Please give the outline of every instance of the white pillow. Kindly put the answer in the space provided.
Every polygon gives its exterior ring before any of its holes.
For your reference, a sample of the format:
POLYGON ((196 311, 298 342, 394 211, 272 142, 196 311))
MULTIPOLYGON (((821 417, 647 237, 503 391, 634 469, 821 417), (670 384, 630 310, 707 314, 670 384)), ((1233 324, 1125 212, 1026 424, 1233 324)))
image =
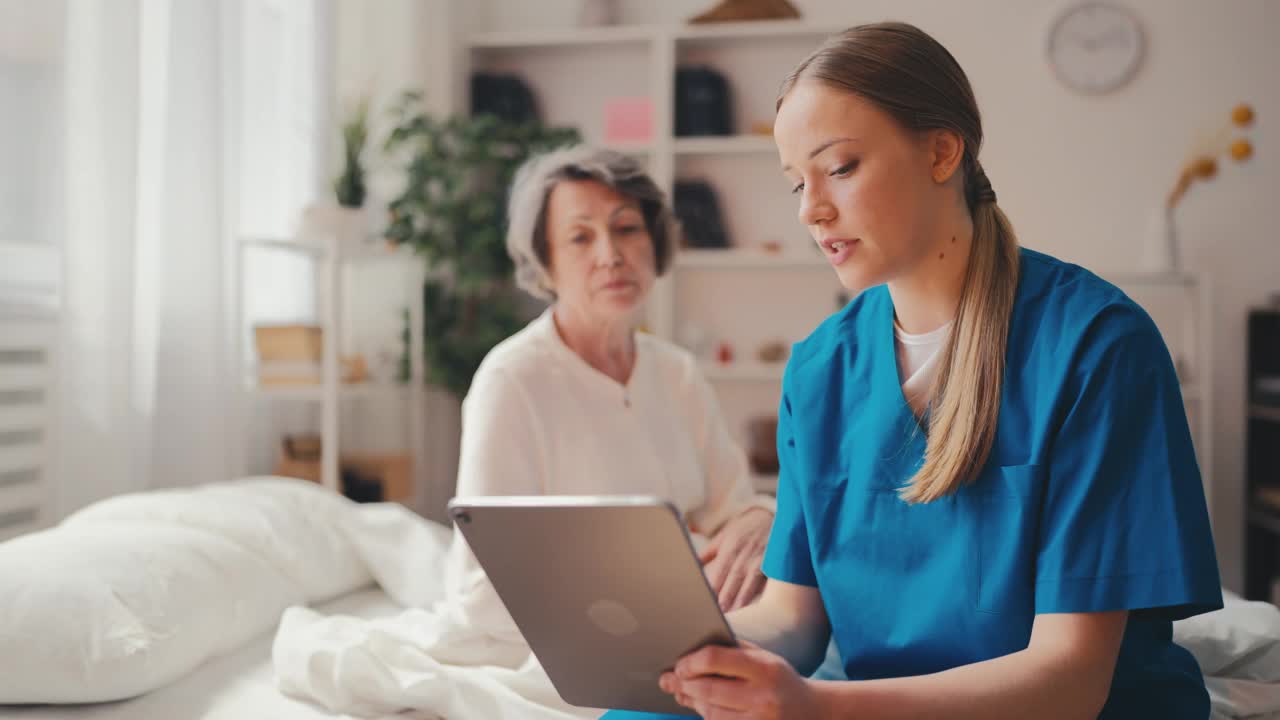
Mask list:
POLYGON ((314 483, 284 477, 254 477, 199 487, 120 496, 99 502, 65 519, 64 526, 98 523, 152 524, 158 522, 203 530, 234 542, 262 557, 295 584, 307 602, 320 602, 350 591, 372 580, 369 573, 343 528, 356 513, 357 504, 314 483))
POLYGON ((0 703, 60 703, 117 700, 146 692, 181 677, 207 659, 237 647, 276 625, 283 610, 290 605, 323 600, 367 584, 371 578, 341 529, 354 504, 311 483, 280 478, 255 478, 191 489, 159 491, 107 499, 68 518, 58 527, 0 544, 0 658, 6 659, 0 677, 0 703))

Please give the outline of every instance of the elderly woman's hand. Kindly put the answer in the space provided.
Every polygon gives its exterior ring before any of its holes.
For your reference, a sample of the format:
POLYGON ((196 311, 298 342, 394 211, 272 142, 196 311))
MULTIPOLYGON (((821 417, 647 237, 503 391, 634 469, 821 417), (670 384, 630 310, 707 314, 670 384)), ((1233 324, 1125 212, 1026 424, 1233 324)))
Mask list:
POLYGON ((751 603, 763 589, 766 579, 760 570, 774 515, 764 508, 751 508, 726 523, 701 552, 700 557, 706 575, 722 609, 726 612, 743 607, 751 603))

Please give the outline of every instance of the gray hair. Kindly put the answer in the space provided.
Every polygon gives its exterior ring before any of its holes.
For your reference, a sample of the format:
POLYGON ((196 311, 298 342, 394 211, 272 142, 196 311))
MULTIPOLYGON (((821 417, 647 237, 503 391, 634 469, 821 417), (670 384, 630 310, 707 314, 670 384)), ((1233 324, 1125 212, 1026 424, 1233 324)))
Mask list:
POLYGON ((550 280, 550 257, 546 229, 547 201, 551 191, 558 183, 568 180, 590 180, 598 182, 639 203, 646 227, 653 245, 656 272, 660 277, 669 266, 678 234, 677 224, 663 192, 633 158, 615 151, 576 145, 532 157, 522 165, 515 175, 510 192, 508 211, 509 224, 506 239, 507 251, 514 263, 516 284, 534 296, 548 300, 556 299, 550 280))

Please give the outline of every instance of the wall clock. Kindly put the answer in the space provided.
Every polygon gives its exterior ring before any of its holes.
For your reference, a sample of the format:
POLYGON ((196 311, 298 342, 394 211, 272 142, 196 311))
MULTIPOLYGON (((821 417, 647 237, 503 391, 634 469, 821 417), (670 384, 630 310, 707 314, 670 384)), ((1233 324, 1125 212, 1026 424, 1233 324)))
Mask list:
POLYGON ((1140 66, 1144 51, 1144 38, 1140 22, 1130 11, 1120 5, 1103 2, 1081 2, 1073 5, 1056 18, 1049 31, 1047 53, 1049 63, 1057 78, 1066 86, 1078 92, 1089 94, 1100 94, 1119 89, 1132 78, 1140 66))

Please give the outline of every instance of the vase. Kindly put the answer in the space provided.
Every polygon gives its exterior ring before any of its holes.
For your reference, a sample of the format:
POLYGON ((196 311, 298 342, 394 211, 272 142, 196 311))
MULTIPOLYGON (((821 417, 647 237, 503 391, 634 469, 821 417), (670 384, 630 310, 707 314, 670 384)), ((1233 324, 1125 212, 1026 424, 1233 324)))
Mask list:
POLYGON ((1142 250, 1139 266, 1142 271, 1153 273, 1175 273, 1181 271, 1181 266, 1176 225, 1172 208, 1160 207, 1151 212, 1142 240, 1142 250))

